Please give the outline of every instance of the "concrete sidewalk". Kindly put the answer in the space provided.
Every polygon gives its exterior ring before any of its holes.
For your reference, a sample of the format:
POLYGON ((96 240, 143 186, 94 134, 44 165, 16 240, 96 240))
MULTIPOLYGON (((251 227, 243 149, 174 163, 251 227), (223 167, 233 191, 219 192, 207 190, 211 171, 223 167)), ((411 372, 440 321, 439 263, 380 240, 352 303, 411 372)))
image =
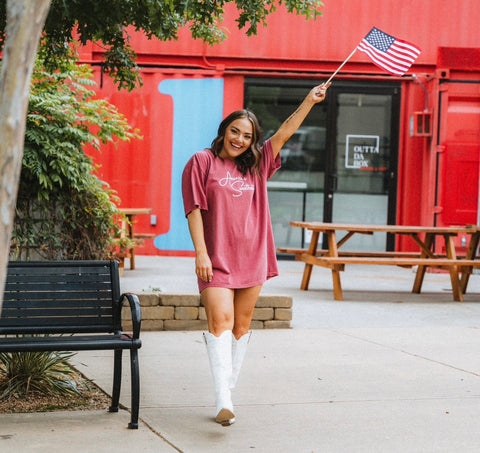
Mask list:
MULTIPOLYGON (((125 409, 116 414, 92 411, 0 415, 0 452, 178 452, 192 453, 215 452, 361 452, 480 452, 480 432, 475 428, 480 412, 480 276, 472 275, 465 303, 452 302, 448 274, 427 274, 423 294, 414 296, 410 292, 414 277, 411 270, 387 267, 359 266, 348 268, 342 279, 345 301, 334 301, 329 271, 315 268, 308 293, 298 289, 304 265, 291 261, 280 261, 280 276, 265 284, 264 293, 290 295, 294 298, 292 330, 255 330, 234 396, 237 422, 226 429, 213 422, 214 398, 207 356, 200 332, 146 332, 142 334, 143 346, 140 351, 141 383, 140 430, 126 430, 129 414, 125 409)), ((139 292, 155 288, 168 292, 196 292, 192 258, 138 257, 136 271, 125 270, 121 289, 139 292)), ((109 393, 111 389, 113 360, 111 352, 81 352, 75 357, 78 368, 109 393)), ((129 368, 126 356, 121 402, 129 407, 129 368)))

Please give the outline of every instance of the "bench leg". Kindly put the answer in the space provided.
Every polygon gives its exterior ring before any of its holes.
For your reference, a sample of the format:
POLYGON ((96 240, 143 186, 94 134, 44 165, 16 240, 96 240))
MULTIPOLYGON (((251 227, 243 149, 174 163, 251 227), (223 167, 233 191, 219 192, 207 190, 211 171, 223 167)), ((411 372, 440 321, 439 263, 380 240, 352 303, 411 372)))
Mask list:
POLYGON ((332 270, 333 287, 334 295, 334 299, 337 300, 342 301, 343 299, 343 293, 341 285, 340 272, 339 270, 333 269, 332 270))
POLYGON ((109 409, 109 412, 118 412, 121 386, 122 370, 122 351, 123 350, 119 349, 114 351, 114 367, 113 382, 112 399, 112 403, 109 409))
MULTIPOLYGON (((427 267, 419 265, 416 274, 412 291, 413 293, 420 294, 424 279, 425 274, 427 267)), ((434 236, 430 234, 427 234, 424 242, 424 246, 426 250, 431 250, 433 244, 433 240, 434 236)), ((428 256, 425 250, 421 250, 420 258, 427 258, 428 256)))
MULTIPOLYGON (((466 256, 465 258, 469 260, 474 260, 476 255, 479 242, 480 238, 480 233, 474 233, 471 237, 466 256)), ((463 294, 465 294, 467 289, 469 280, 473 267, 464 270, 461 275, 460 284, 460 288, 463 294)))
MULTIPOLYGON (((332 269, 332 276, 333 284, 334 300, 343 300, 343 293, 341 284, 340 271, 343 267, 334 266, 332 269)), ((329 252, 327 256, 338 257, 338 248, 335 231, 327 231, 328 248, 329 252)), ((343 243, 355 233, 350 232, 340 241, 343 243)))
POLYGON ((421 293, 421 290, 423 283, 426 270, 426 266, 420 266, 419 264, 416 274, 413 287, 412 292, 417 294, 421 293))
POLYGON ((135 247, 132 247, 130 250, 130 268, 131 270, 135 270, 135 247))
POLYGON ((138 429, 139 408, 140 398, 140 382, 139 373, 138 350, 133 348, 130 352, 131 366, 131 421, 128 426, 131 429, 138 429))
MULTIPOLYGON (((461 288, 459 274, 457 266, 449 266, 450 275, 452 287, 453 296, 453 300, 463 302, 463 294, 461 288)), ((453 238, 451 235, 444 235, 446 250, 447 258, 452 259, 456 259, 456 253, 453 238)))
POLYGON ((309 264, 305 264, 305 267, 301 284, 301 289, 304 290, 308 290, 310 278, 312 273, 313 265, 309 264))
POLYGON ((453 297, 454 301, 462 302, 464 301, 463 294, 461 290, 461 289, 458 270, 457 266, 450 266, 450 275, 452 287, 453 297))
POLYGON ((465 268, 461 275, 460 282, 460 289, 463 295, 464 294, 465 294, 467 290, 470 275, 473 269, 473 267, 467 269, 466 270, 465 268))
MULTIPOLYGON (((313 265, 306 262, 301 285, 301 290, 308 290, 310 278, 312 273, 313 265)), ((312 234, 308 255, 315 257, 319 238, 319 232, 315 230, 312 234)))

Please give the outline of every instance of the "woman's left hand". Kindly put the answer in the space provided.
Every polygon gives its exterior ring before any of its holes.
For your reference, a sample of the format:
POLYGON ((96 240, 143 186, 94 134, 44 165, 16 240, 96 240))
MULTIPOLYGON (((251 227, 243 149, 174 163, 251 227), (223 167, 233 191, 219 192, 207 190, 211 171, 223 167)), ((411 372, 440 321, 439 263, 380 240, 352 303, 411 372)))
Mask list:
POLYGON ((323 83, 315 87, 311 90, 310 95, 312 96, 312 100, 316 103, 321 102, 325 99, 327 90, 331 84, 331 82, 327 84, 323 83))

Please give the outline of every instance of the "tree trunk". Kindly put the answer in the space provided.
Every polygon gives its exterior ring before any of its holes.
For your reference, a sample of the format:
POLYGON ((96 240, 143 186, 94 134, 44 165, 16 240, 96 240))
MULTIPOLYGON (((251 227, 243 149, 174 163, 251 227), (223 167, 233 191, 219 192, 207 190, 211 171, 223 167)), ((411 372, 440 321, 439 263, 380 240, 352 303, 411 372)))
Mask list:
POLYGON ((0 79, 0 209, 0 311, 2 304, 12 229, 23 154, 24 138, 30 83, 32 73, 39 41, 50 6, 50 0, 7 0, 7 16, 6 35, 0 79))

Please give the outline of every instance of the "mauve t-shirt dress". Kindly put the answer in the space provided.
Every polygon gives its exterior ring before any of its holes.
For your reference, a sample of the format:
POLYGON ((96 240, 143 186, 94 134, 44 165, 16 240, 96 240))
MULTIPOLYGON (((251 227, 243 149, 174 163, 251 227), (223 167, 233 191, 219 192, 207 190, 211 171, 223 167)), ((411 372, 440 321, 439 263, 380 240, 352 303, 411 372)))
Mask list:
POLYGON ((260 175, 247 173, 245 176, 238 170, 234 161, 217 157, 208 149, 195 153, 185 166, 182 178, 182 192, 186 217, 195 208, 201 208, 206 246, 213 267, 213 280, 208 283, 198 278, 199 292, 210 286, 235 289, 252 287, 262 284, 268 279, 278 275, 278 270, 267 195, 267 181, 281 166, 280 156, 274 159, 271 144, 267 139, 262 148, 260 175))

